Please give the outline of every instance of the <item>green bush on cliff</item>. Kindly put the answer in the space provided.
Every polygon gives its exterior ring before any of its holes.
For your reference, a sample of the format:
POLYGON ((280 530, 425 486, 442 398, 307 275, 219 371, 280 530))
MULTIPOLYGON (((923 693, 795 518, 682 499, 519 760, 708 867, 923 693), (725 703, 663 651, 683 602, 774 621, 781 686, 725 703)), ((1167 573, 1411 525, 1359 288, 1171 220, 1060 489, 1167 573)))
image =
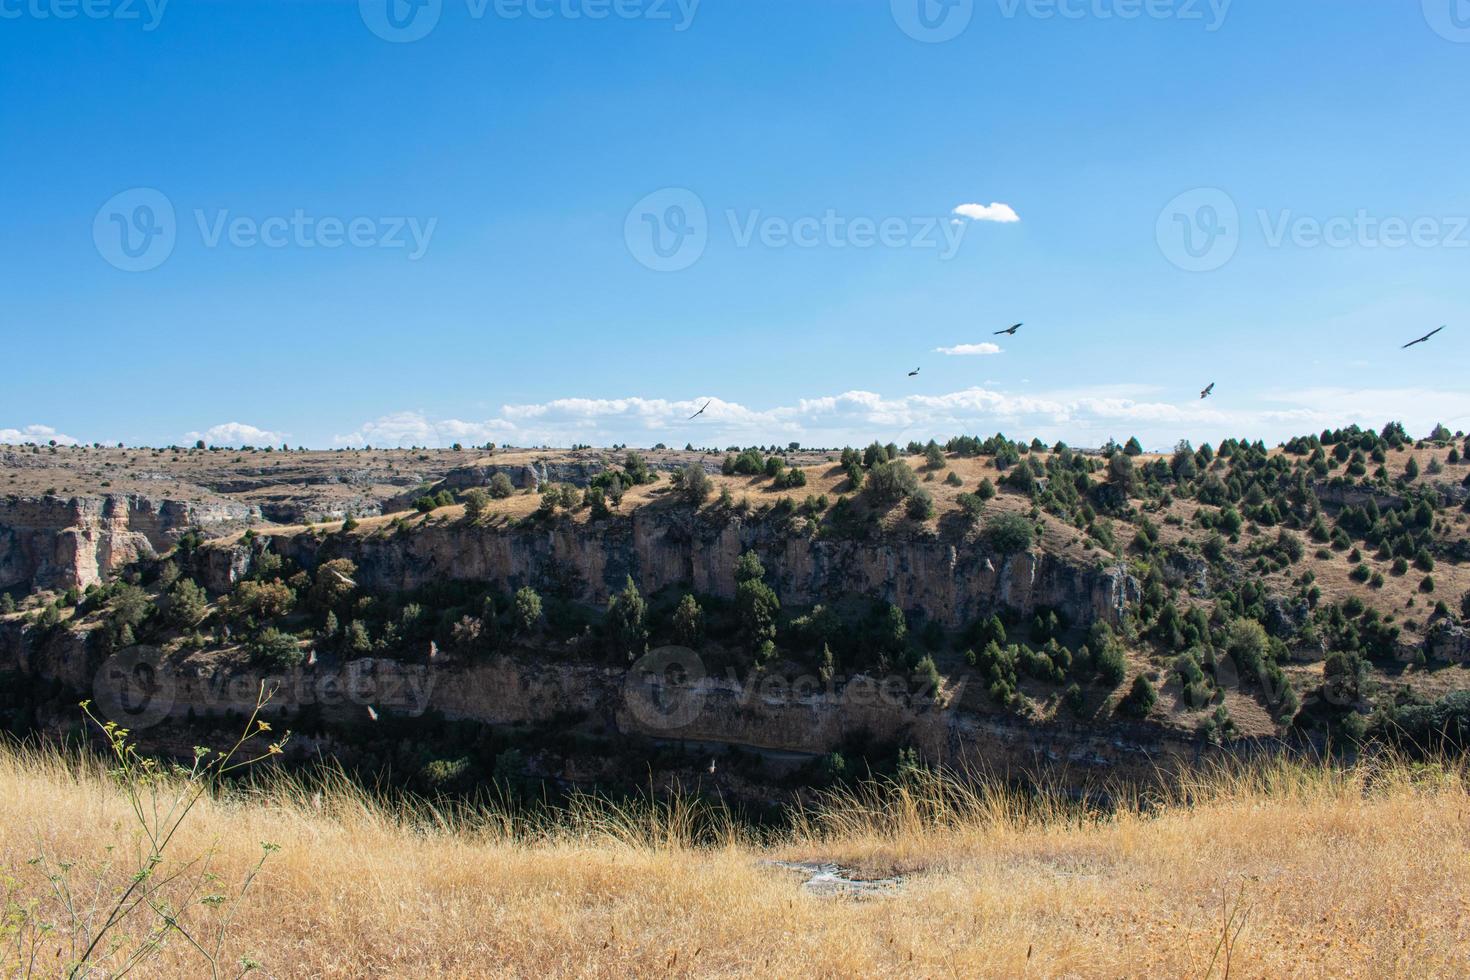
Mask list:
POLYGON ((487 516, 491 496, 487 490, 477 487, 466 491, 464 495, 465 514, 468 520, 475 523, 482 521, 487 516))
POLYGON ((673 636, 676 643, 688 647, 693 647, 699 644, 703 636, 704 620, 703 611, 693 595, 686 594, 682 597, 673 617, 673 636))
POLYGON ((935 515, 935 505, 932 495, 925 490, 920 489, 913 494, 907 502, 906 511, 909 518, 915 521, 927 521, 935 515))
POLYGON ((737 582, 736 595, 736 609, 742 635, 749 648, 759 660, 768 659, 774 652, 774 642, 776 635, 776 618, 780 608, 780 603, 774 591, 763 581, 764 569, 759 557, 753 550, 745 553, 738 559, 735 572, 737 582))
POLYGON ((542 600, 538 593, 528 585, 517 590, 514 596, 512 610, 512 618, 516 633, 522 635, 529 634, 537 628, 542 618, 542 600))
POLYGON ((991 519, 987 524, 984 532, 986 542, 995 553, 1003 556, 1017 554, 1029 550, 1032 545, 1034 536, 1034 527, 1030 521, 1019 515, 1013 514, 1000 514, 991 519))
POLYGON ((1129 692, 1119 703, 1119 711, 1131 717, 1143 719, 1154 709, 1158 699, 1157 691, 1147 677, 1141 674, 1136 677, 1129 692))
POLYGON ((863 485, 863 492, 874 503, 880 505, 892 505, 912 495, 918 488, 917 476, 907 463, 897 460, 889 462, 879 462, 871 467, 863 485))
POLYGON ((703 467, 697 464, 692 464, 674 474, 673 484, 680 496, 687 502, 696 507, 703 506, 713 491, 713 483, 703 467))
POLYGON ((609 599, 608 609, 604 623, 608 640, 614 655, 632 660, 646 652, 648 643, 647 616, 647 604, 629 575, 623 590, 609 599))
POLYGON ((514 492, 514 487, 507 475, 501 472, 497 472, 492 476, 489 486, 489 492, 493 498, 502 499, 512 496, 514 492))
POLYGON ((305 660, 305 655, 294 636, 273 627, 268 627, 260 632, 250 643, 250 651, 258 658, 277 668, 288 669, 299 665, 305 660))
POLYGON ((183 578, 176 581, 168 594, 168 618, 173 625, 181 629, 190 629, 203 617, 206 607, 206 597, 203 589, 191 579, 183 578))

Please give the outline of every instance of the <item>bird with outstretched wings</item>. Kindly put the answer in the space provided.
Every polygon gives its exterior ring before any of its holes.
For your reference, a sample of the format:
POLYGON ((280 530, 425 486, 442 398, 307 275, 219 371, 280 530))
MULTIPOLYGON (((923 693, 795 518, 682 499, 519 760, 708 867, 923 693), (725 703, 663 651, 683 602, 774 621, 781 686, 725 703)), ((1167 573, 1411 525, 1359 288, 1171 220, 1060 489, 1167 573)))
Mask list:
POLYGON ((1025 323, 1018 323, 1010 327, 1002 330, 994 332, 996 336, 1003 335, 1014 336, 1025 323))
POLYGON ((912 378, 917 376, 920 374, 921 368, 916 367, 913 371, 909 372, 908 377, 912 378))
POLYGON ((712 401, 707 401, 694 415, 690 416, 688 420, 692 420, 701 416, 712 403, 712 401))
POLYGON ((1445 329, 1445 325, 1420 338, 1405 345, 1400 349, 1407 349, 1416 345, 1426 343, 1432 338, 1440 332, 1445 329))
POLYGON ((1200 396, 1201 400, 1207 399, 1213 394, 1216 384, 1212 382, 1206 388, 1202 390, 1200 396))

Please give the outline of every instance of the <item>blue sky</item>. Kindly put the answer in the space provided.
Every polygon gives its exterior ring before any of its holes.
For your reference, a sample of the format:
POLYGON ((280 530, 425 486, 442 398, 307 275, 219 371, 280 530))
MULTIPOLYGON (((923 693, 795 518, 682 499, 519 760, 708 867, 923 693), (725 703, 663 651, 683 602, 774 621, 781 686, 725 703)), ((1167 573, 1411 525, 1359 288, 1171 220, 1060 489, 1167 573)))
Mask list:
POLYGON ((0 0, 0 158, 6 219, 0 227, 0 328, 10 368, 0 395, 0 440, 56 437, 160 445, 192 439, 307 444, 803 442, 813 446, 1001 431, 1088 446, 1135 434, 1151 447, 1238 434, 1273 439, 1344 423, 1470 426, 1470 391, 1464 383, 1470 276, 1470 1, 1348 3, 1326 0, 856 0, 429 0, 419 9, 402 0, 0 0), (1409 352, 1398 346, 1444 323, 1446 332, 1409 352), (938 351, 989 343, 1001 352, 960 356, 938 351), (1015 338, 990 335, 1018 320, 1027 324, 1015 338))

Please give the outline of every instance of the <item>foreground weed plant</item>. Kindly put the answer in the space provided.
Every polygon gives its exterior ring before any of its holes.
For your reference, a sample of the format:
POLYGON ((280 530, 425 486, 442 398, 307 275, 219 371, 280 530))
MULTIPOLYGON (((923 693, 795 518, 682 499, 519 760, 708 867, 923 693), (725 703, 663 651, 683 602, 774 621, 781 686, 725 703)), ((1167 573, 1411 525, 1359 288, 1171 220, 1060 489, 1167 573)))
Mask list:
POLYGON ((140 754, 128 730, 96 716, 89 701, 80 705, 86 720, 100 732, 108 747, 107 778, 119 788, 131 818, 101 861, 72 861, 55 846, 41 845, 22 871, 0 871, 0 972, 7 976, 124 977, 137 971, 171 942, 185 943, 197 956, 201 976, 239 978, 260 965, 246 956, 227 964, 226 947, 239 905, 278 846, 263 841, 254 864, 231 886, 212 870, 213 851, 178 854, 173 846, 178 833, 203 798, 214 795, 224 778, 281 753, 290 734, 271 742, 271 725, 261 716, 271 697, 263 687, 241 734, 223 752, 195 746, 190 763, 166 762, 140 754), (47 963, 38 955, 43 946, 56 949, 47 963))

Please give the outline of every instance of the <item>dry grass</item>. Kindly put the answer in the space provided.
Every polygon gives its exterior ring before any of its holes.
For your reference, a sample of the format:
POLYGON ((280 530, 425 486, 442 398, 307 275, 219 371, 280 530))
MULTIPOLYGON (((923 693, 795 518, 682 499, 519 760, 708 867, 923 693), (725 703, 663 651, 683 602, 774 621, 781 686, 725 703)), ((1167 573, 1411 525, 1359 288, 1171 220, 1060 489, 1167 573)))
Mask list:
MULTIPOLYGON (((798 818, 794 829, 764 843, 724 822, 716 811, 676 804, 655 811, 584 805, 554 821, 513 821, 501 812, 385 807, 342 782, 314 792, 284 781, 242 799, 206 800, 180 834, 175 855, 213 854, 211 867, 227 882, 243 877, 267 840, 282 846, 240 906, 229 955, 255 957, 270 976, 626 976, 630 975, 1225 976, 1224 935, 1232 935, 1228 972, 1235 976, 1463 976, 1470 954, 1470 804, 1463 770, 1383 765, 1343 772, 1315 766, 1268 763, 1199 778, 1168 801, 1095 820, 1065 805, 1040 805, 1000 792, 969 792, 940 779, 832 798, 798 818), (866 872, 908 876, 896 894, 862 901, 807 895, 797 874, 764 864, 770 858, 837 861, 866 872)), ((40 852, 76 863, 72 875, 105 882, 109 848, 129 846, 131 831, 124 799, 94 767, 53 755, 12 749, 0 754, 0 881, 9 876, 12 902, 38 898, 41 917, 59 918, 29 860, 40 852)), ((143 971, 150 976, 199 976, 198 961, 175 940, 143 971)), ((43 976, 56 972, 61 932, 43 938, 38 958, 43 976)), ((0 943, 0 976, 16 971, 14 947, 0 943)), ((186 924, 226 913, 196 906, 181 918, 186 924)))

